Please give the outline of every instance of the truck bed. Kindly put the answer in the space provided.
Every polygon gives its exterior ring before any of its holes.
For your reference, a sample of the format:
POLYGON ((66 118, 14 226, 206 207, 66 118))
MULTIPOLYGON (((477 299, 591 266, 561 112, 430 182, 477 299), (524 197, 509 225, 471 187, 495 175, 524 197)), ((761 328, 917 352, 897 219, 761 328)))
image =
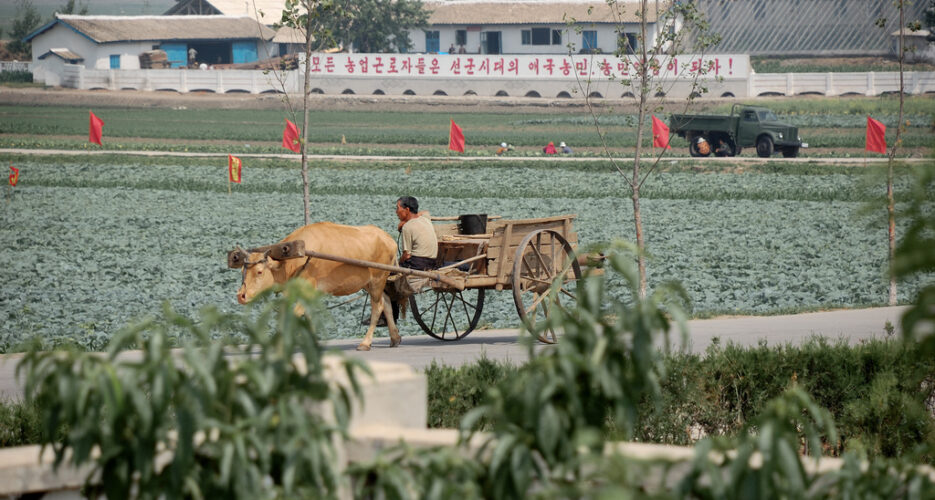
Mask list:
POLYGON ((730 133, 736 130, 738 116, 734 115, 693 115, 673 114, 670 118, 669 126, 671 131, 682 136, 688 131, 700 131, 707 132, 716 131, 730 133))

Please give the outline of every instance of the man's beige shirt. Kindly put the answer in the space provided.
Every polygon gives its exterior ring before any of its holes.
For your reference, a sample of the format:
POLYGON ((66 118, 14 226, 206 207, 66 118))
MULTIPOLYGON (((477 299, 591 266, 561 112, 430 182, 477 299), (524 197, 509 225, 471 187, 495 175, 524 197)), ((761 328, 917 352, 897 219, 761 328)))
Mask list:
POLYGON ((402 248, 403 252, 408 252, 413 256, 431 258, 437 257, 437 244, 436 233, 429 217, 420 216, 409 221, 402 227, 402 248))

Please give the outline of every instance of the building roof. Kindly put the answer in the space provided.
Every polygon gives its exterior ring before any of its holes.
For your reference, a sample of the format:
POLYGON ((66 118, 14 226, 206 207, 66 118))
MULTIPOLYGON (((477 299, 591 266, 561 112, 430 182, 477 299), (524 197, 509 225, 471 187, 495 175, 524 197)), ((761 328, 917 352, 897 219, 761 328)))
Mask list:
MULTIPOLYGON (((612 7, 603 0, 579 1, 518 1, 502 2, 461 0, 463 1, 425 2, 426 9, 432 11, 429 20, 429 25, 495 25, 518 24, 563 24, 573 18, 580 24, 589 23, 604 23, 615 24, 640 22, 637 13, 639 2, 632 1, 622 1, 612 7)), ((657 17, 654 3, 650 2, 646 22, 655 22, 657 17)))
POLYGON ((283 26, 276 31, 276 34, 272 40, 274 43, 293 44, 305 44, 305 31, 286 26, 283 26))
POLYGON ((55 14, 55 19, 27 36, 24 40, 28 41, 58 24, 64 25, 97 43, 122 42, 126 41, 252 39, 261 38, 265 40, 273 39, 275 32, 247 16, 85 16, 55 14))
POLYGON ((55 56, 65 61, 73 64, 78 62, 83 61, 83 57, 67 49, 63 48, 53 48, 48 51, 44 54, 38 57, 39 61, 51 56, 55 56))

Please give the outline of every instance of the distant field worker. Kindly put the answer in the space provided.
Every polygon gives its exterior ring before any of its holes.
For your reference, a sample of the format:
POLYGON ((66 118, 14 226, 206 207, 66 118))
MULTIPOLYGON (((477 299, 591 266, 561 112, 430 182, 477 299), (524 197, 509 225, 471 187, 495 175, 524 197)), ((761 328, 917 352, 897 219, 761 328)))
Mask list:
POLYGON ((560 145, 561 152, 564 154, 571 154, 573 153, 572 149, 568 146, 567 146, 565 142, 561 142, 560 145))
POLYGON ((552 155, 557 154, 557 151, 554 145, 554 142, 550 141, 543 149, 544 154, 552 155))
POLYGON ((496 151, 496 155, 500 156, 504 154, 509 151, 513 151, 513 146, 504 142, 500 144, 500 145, 496 151))

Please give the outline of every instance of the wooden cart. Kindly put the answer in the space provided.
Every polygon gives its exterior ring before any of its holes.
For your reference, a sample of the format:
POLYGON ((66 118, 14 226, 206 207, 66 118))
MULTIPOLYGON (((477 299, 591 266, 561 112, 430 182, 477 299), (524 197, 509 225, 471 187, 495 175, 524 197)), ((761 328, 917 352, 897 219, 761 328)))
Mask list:
MULTIPOLYGON (((487 222, 486 233, 481 235, 461 235, 457 223, 443 223, 457 217, 433 218, 439 245, 438 264, 441 272, 454 268, 467 267, 463 290, 438 281, 421 293, 410 297, 409 304, 415 320, 428 335, 441 340, 452 341, 462 339, 473 331, 480 322, 486 290, 511 290, 518 315, 529 326, 542 322, 549 314, 554 302, 546 299, 553 293, 552 283, 563 276, 556 300, 574 300, 574 281, 581 277, 580 265, 575 255, 577 236, 573 228, 574 215, 561 215, 552 217, 512 220, 493 218, 487 222)), ((540 341, 552 343, 557 340, 555 332, 548 328, 538 336, 540 341)))
MULTIPOLYGON (((542 218, 511 220, 491 217, 486 226, 486 233, 466 235, 460 233, 455 217, 433 218, 438 244, 437 270, 420 271, 389 265, 306 251, 302 241, 283 242, 250 250, 246 252, 267 252, 270 258, 279 260, 305 257, 318 258, 391 271, 393 281, 410 275, 425 278, 428 285, 422 292, 409 296, 409 304, 415 320, 428 335, 441 340, 452 341, 464 338, 477 327, 483 310, 486 290, 511 290, 518 315, 530 327, 545 320, 556 301, 574 299, 573 282, 581 277, 580 265, 575 255, 577 237, 572 225, 575 214, 542 218), (552 283, 560 280, 560 286, 553 290, 552 283), (557 290, 558 297, 549 297, 557 290)), ((247 253, 238 248, 228 254, 228 267, 243 268, 247 253)), ((557 341, 555 331, 548 329, 539 334, 539 340, 548 343, 557 341)))

